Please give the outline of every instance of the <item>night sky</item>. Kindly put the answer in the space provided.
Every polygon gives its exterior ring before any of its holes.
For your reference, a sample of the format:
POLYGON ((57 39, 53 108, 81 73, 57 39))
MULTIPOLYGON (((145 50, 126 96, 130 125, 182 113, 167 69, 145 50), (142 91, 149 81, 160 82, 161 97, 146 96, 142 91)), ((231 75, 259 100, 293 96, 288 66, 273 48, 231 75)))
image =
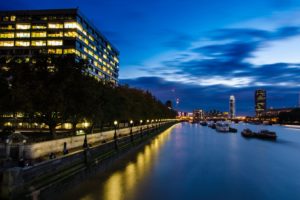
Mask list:
POLYGON ((267 90, 267 107, 297 107, 300 87, 300 1, 295 0, 192 0, 66 0, 39 1, 35 0, 8 0, 10 1, 1 1, 0 10, 23 9, 79 8, 120 51, 120 83, 148 90, 162 101, 171 100, 175 103, 176 98, 180 98, 180 103, 174 108, 184 111, 190 111, 196 108, 201 108, 206 110, 217 109, 228 112, 229 95, 236 95, 237 115, 254 114, 254 90, 263 88, 267 90))

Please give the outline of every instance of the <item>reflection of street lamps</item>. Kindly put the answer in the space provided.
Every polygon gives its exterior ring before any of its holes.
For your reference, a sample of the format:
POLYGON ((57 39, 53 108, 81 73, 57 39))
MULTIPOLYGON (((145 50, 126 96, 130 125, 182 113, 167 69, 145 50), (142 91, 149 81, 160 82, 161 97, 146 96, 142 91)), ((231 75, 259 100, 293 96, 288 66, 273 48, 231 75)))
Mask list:
POLYGON ((142 126, 143 120, 140 120, 140 131, 141 139, 143 137, 142 132, 142 126))
POLYGON ((118 149, 117 140, 117 127, 118 123, 115 119, 114 123, 114 127, 115 129, 114 134, 114 138, 115 148, 118 149))
POLYGON ((133 142, 133 137, 132 130, 133 124, 133 120, 130 120, 130 134, 131 142, 133 142))

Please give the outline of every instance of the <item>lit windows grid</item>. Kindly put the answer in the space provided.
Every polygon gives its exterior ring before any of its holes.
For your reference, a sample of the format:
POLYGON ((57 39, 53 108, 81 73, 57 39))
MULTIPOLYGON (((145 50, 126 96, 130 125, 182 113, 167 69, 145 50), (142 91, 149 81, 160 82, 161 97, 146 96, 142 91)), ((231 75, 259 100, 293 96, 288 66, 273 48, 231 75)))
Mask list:
POLYGON ((14 15, 12 17, 14 24, 7 24, 3 27, 0 21, 0 47, 35 47, 46 47, 49 53, 62 54, 74 54, 78 56, 91 59, 94 66, 105 74, 110 76, 115 79, 118 77, 118 70, 119 66, 118 51, 114 49, 104 37, 77 13, 76 12, 76 17, 71 20, 59 20, 49 21, 47 17, 44 17, 45 22, 31 20, 31 17, 27 17, 32 21, 28 22, 19 22, 14 15), (75 38, 76 41, 80 41, 82 49, 79 49, 76 45, 72 48, 65 46, 64 42, 52 41, 58 39, 64 41, 67 39, 75 38), (10 35, 1 36, 2 32, 10 32, 10 35), (63 31, 58 34, 49 34, 49 32, 54 32, 56 31, 63 31), (84 48, 88 49, 88 53, 84 51, 84 48), (17 38, 16 33, 20 33, 17 38), (86 23, 88 28, 86 29, 86 23))

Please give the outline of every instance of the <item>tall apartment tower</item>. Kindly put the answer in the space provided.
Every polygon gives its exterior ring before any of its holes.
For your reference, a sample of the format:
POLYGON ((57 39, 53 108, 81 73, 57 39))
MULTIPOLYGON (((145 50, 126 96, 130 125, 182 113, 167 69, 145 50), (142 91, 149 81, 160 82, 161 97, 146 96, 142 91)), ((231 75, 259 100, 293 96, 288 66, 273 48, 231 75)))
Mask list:
POLYGON ((266 110, 266 91, 261 89, 255 91, 255 107, 256 117, 261 117, 266 110))
POLYGON ((230 119, 234 119, 236 114, 235 99, 236 98, 232 95, 231 94, 229 101, 229 117, 230 119))
POLYGON ((58 9, 56 10, 38 10, 0 11, 0 57, 4 57, 10 59, 17 56, 25 59, 28 57, 39 54, 53 54, 57 56, 67 54, 74 55, 74 62, 82 59, 86 60, 90 63, 89 74, 99 80, 104 80, 116 84, 118 83, 119 61, 119 52, 108 40, 84 15, 80 13, 78 9, 58 9))

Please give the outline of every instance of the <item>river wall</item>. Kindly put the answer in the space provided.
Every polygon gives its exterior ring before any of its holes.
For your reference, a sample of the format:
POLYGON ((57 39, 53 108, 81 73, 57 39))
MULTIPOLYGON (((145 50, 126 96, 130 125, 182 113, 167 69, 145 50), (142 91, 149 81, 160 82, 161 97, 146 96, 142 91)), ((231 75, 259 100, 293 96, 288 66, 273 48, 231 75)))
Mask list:
MULTIPOLYGON (((89 148, 82 149, 66 155, 39 163, 33 166, 23 168, 17 167, 8 169, 2 172, 1 177, 1 199, 52 199, 55 193, 62 191, 66 188, 70 188, 75 183, 87 178, 93 173, 103 170, 111 165, 111 163, 116 161, 121 157, 145 144, 150 139, 178 122, 165 122, 167 123, 149 127, 142 132, 140 132, 140 127, 134 130, 135 134, 131 135, 127 135, 128 130, 119 131, 120 136, 123 132, 126 136, 121 137, 116 140, 110 140, 103 144, 94 145, 89 148)), ((79 145, 82 146, 83 138, 77 138, 72 140, 69 144, 79 145)), ((36 149, 42 148, 49 149, 49 146, 37 145, 36 149)), ((97 141, 97 137, 89 137, 89 142, 97 141)), ((53 141, 51 145, 57 144, 58 146, 64 141, 53 141)), ((36 153, 30 155, 43 155, 38 151, 32 151, 36 153)), ((110 132, 106 134, 112 134, 115 132, 110 132)), ((54 147, 52 146, 52 152, 54 147)))

